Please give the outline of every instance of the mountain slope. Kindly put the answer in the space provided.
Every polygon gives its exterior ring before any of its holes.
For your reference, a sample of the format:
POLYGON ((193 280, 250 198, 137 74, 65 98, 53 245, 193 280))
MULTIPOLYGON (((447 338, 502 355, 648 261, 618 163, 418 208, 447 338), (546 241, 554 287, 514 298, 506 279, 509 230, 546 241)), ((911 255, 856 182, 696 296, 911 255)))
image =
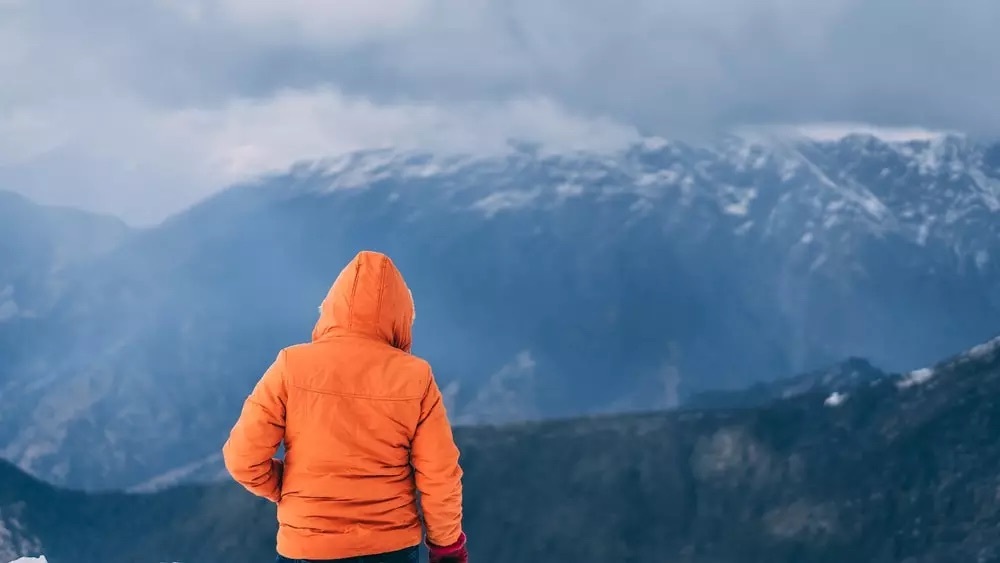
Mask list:
POLYGON ((38 205, 17 194, 0 190, 0 324, 21 317, 34 317, 45 314, 57 281, 53 276, 75 265, 82 263, 113 250, 130 234, 130 228, 115 218, 92 214, 72 209, 38 205))
POLYGON ((49 314, 32 323, 37 351, 0 367, 13 382, 3 393, 20 399, 0 414, 0 451, 19 466, 60 483, 96 488, 135 486, 179 474, 215 454, 244 397, 280 346, 308 339, 318 303, 343 264, 361 247, 390 253, 412 284, 418 312, 414 349, 433 363, 458 421, 498 421, 675 406, 700 390, 739 387, 780 374, 812 370, 855 355, 894 370, 903 370, 980 341, 1000 329, 1000 220, 1000 163, 995 146, 953 136, 933 141, 886 143, 870 137, 849 137, 837 142, 726 139, 702 146, 651 139, 616 154, 547 154, 532 146, 517 146, 505 157, 480 158, 374 151, 303 166, 229 190, 74 271, 73 289, 49 314))
MULTIPOLYGON (((475 558, 486 563, 512 560, 711 563, 796 562, 948 563, 1000 560, 1000 506, 996 468, 1000 461, 1000 342, 1000 338, 924 372, 881 378, 855 388, 839 406, 824 407, 825 392, 801 394, 760 407, 592 418, 458 431, 466 475, 466 526, 475 558)), ((9 466, 0 466, 0 513, 15 503, 52 563, 75 563, 164 560, 238 562, 268 559, 273 548, 274 509, 232 485, 179 488, 151 495, 65 493, 28 479, 9 466)))
MULTIPOLYGON (((6 406, 0 410, 0 454, 14 456, 6 448, 26 430, 23 424, 6 418, 3 413, 23 412, 36 406, 37 397, 27 392, 26 388, 42 389, 60 385, 73 371, 50 370, 46 367, 62 360, 60 351, 49 346, 54 331, 74 330, 67 327, 54 327, 46 321, 59 315, 55 308, 59 301, 75 294, 77 269, 115 250, 132 236, 133 231, 118 219, 67 208, 38 205, 19 195, 0 190, 0 357, 4 366, 0 370, 0 398, 6 406)), ((22 461, 39 451, 28 448, 19 452, 22 461)))

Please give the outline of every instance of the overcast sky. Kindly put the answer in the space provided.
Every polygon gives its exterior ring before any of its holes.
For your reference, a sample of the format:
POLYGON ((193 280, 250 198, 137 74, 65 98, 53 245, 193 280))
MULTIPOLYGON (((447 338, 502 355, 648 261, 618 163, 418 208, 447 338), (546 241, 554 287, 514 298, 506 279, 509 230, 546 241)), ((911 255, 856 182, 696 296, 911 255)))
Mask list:
POLYGON ((375 145, 492 151, 514 136, 568 148, 603 148, 621 145, 641 132, 671 137, 697 136, 742 125, 847 121, 1000 135, 1000 0, 0 0, 0 189, 15 189, 44 202, 57 202, 115 213, 136 224, 150 224, 223 186, 297 161, 375 145))

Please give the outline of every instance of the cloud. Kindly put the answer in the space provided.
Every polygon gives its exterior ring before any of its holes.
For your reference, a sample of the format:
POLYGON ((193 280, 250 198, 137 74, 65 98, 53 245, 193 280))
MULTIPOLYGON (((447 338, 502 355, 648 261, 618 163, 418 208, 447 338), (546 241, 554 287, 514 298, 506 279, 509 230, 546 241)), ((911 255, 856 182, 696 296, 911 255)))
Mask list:
POLYGON ((215 2, 186 0, 168 5, 177 8, 195 20, 203 20, 205 14, 214 11, 249 32, 268 35, 270 41, 281 41, 291 37, 317 45, 348 45, 364 41, 382 39, 417 27, 430 4, 430 0, 381 0, 377 2, 362 0, 285 0, 278 2, 270 0, 219 0, 215 2))
POLYGON ((509 139, 532 139, 556 150, 617 150, 638 139, 638 131, 609 120, 577 118, 545 98, 517 99, 506 102, 452 104, 446 107, 430 103, 379 104, 329 88, 308 91, 287 90, 266 98, 237 98, 217 107, 179 109, 151 107, 135 99, 117 98, 109 108, 96 101, 61 102, 21 111, 0 122, 0 179, 5 179, 39 200, 92 208, 129 218, 134 223, 151 224, 220 188, 270 172, 285 170, 300 161, 327 157, 366 148, 383 147, 441 152, 495 154, 509 149, 509 139))
POLYGON ((535 121, 568 128, 618 126, 670 137, 707 135, 739 125, 839 122, 1000 135, 1000 36, 992 29, 1000 17, 1000 4, 994 0, 824 0, 633 0, 625 4, 606 0, 287 0, 278 3, 263 0, 0 0, 0 109, 0 182, 49 198, 149 218, 157 215, 151 207, 175 209, 217 187, 206 184, 231 177, 219 170, 245 170, 323 151, 400 139, 445 145, 456 137, 472 145, 494 145, 501 136, 554 135, 535 121), (459 125, 459 120, 487 116, 491 126, 459 125), (58 179, 74 179, 73 188, 55 185, 58 179))
POLYGON ((367 148, 390 148, 456 153, 496 154, 509 150, 509 140, 523 137, 538 141, 555 150, 615 151, 639 139, 634 129, 607 120, 581 119, 569 114, 546 99, 521 99, 499 104, 459 104, 446 108, 430 104, 378 105, 364 99, 347 97, 334 90, 324 89, 310 92, 292 91, 282 92, 266 100, 236 100, 220 110, 185 110, 157 116, 150 125, 160 139, 170 139, 170 145, 182 144, 204 157, 203 185, 224 185, 252 178, 267 172, 285 170, 297 161, 321 158, 367 148))

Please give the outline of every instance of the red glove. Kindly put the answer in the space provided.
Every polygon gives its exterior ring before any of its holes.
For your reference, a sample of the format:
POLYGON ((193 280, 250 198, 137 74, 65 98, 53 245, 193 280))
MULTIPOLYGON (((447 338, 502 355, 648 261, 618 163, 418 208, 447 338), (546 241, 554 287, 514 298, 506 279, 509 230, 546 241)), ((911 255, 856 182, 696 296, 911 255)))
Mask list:
POLYGON ((468 553, 466 543, 466 536, 463 532, 457 542, 449 546, 437 546, 428 542, 427 545, 429 553, 429 563, 468 563, 468 553))

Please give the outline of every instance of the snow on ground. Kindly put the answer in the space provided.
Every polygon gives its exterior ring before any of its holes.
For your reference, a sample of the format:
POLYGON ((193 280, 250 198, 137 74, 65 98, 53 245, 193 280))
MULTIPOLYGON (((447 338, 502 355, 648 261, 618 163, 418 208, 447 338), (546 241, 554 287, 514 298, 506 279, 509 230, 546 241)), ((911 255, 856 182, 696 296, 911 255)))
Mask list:
POLYGON ((898 388, 903 389, 922 384, 932 379, 935 374, 934 370, 930 368, 924 368, 909 373, 900 380, 897 384, 898 388))
POLYGON ((1000 349, 1000 337, 999 337, 988 342, 973 347, 966 355, 971 359, 982 359, 987 357, 996 351, 1000 349))
POLYGON ((11 562, 12 563, 47 563, 46 557, 42 556, 37 558, 33 557, 24 557, 11 562))
POLYGON ((825 406, 836 407, 842 405, 847 399, 847 395, 839 392, 833 392, 824 402, 825 406))

